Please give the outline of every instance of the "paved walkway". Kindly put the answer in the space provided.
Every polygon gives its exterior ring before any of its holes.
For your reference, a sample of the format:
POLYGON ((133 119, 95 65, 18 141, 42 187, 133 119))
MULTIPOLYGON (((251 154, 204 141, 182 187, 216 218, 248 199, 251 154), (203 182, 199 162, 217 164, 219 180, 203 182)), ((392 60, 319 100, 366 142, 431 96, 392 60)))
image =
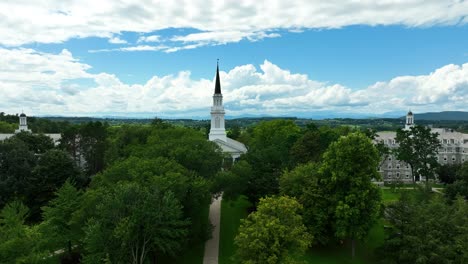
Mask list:
POLYGON ((220 228, 219 230, 220 222, 221 204, 222 196, 217 197, 219 198, 213 200, 210 206, 209 214, 209 218, 211 223, 214 227, 211 239, 206 242, 204 255, 203 264, 218 264, 219 240, 219 236, 220 228))

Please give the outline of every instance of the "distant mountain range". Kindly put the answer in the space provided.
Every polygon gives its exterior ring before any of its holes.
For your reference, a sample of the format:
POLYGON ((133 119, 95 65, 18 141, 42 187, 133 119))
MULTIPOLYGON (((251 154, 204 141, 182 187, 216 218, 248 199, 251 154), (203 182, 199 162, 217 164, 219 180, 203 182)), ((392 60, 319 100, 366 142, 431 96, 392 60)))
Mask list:
MULTIPOLYGON (((457 120, 464 121, 468 121, 468 112, 460 111, 444 111, 442 112, 437 112, 419 113, 415 113, 415 122, 417 122, 417 120, 431 120, 435 121, 440 120, 448 120, 453 121, 457 120)), ((401 117, 399 118, 405 118, 405 116, 401 117)))
MULTIPOLYGON (((226 119, 257 119, 280 118, 287 118, 316 119, 316 120, 348 118, 353 119, 380 119, 384 118, 397 119, 405 119, 405 116, 401 116, 401 111, 395 112, 389 112, 381 114, 348 113, 336 113, 324 111, 320 112, 295 114, 293 113, 286 116, 277 116, 265 114, 266 115, 251 115, 227 116, 226 119)), ((71 119, 75 118, 82 119, 112 119, 116 120, 123 119, 121 120, 136 119, 148 119, 150 120, 157 116, 158 118, 180 120, 184 119, 197 120, 210 120, 210 115, 200 116, 175 117, 145 113, 122 113, 117 115, 107 114, 96 114, 95 116, 81 117, 53 116, 38 116, 53 119, 71 119)), ((415 113, 415 121, 419 120, 438 121, 468 121, 468 112, 460 111, 445 111, 441 112, 415 113)))

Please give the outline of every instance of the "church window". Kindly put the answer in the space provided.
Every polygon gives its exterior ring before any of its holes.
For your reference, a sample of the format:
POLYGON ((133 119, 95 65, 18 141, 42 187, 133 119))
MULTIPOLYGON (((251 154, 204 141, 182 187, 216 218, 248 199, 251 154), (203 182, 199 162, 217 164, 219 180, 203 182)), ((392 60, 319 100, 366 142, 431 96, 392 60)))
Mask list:
POLYGON ((396 178, 400 179, 398 178, 400 178, 400 173, 398 171, 396 174, 396 178))

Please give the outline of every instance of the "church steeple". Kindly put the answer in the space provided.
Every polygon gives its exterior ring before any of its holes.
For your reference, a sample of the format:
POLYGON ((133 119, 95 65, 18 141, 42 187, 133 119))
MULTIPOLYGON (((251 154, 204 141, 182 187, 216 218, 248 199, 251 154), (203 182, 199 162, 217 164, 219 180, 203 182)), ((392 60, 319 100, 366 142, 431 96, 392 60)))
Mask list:
POLYGON ((223 97, 221 92, 221 88, 219 74, 219 63, 217 63, 216 74, 215 87, 215 91, 213 97, 213 104, 211 108, 211 126, 209 136, 209 140, 213 141, 217 139, 227 142, 227 138, 225 128, 225 119, 224 117, 225 113, 223 105, 223 97))
POLYGON ((217 62, 216 76, 215 87, 215 92, 213 93, 217 94, 221 94, 221 88, 219 74, 219 59, 217 62))

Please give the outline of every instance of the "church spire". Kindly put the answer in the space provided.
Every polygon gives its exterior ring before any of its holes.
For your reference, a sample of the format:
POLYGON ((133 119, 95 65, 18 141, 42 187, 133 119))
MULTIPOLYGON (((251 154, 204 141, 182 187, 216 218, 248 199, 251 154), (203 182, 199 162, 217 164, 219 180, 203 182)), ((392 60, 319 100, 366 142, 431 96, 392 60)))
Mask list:
POLYGON ((221 88, 219 74, 219 60, 218 58, 217 63, 216 75, 215 88, 215 94, 221 94, 221 88))

